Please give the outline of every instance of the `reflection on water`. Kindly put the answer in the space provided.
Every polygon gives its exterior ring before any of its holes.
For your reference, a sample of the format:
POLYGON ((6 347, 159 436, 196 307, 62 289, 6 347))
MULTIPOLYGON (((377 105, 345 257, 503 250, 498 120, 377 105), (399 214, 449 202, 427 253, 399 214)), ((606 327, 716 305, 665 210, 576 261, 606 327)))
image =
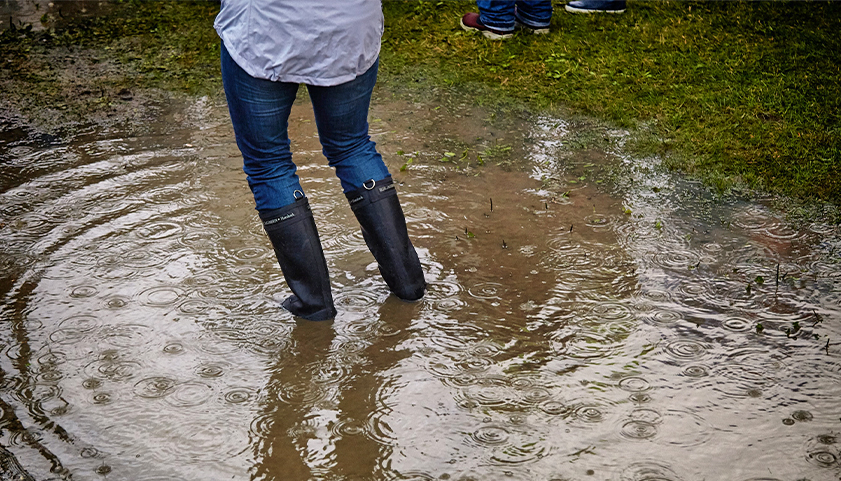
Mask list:
POLYGON ((700 187, 658 172, 649 160, 622 157, 622 132, 608 132, 617 152, 565 150, 570 123, 550 118, 491 125, 481 111, 465 108, 458 118, 429 104, 402 100, 379 103, 372 114, 372 132, 400 184, 401 199, 430 287, 424 301, 408 305, 390 297, 330 169, 325 166, 307 105, 295 106, 291 128, 297 161, 321 231, 339 316, 331 323, 297 322, 277 305, 288 293, 252 205, 224 107, 204 101, 188 108, 183 125, 162 124, 142 138, 107 138, 49 145, 0 142, 0 253, 2 304, 0 403, 1 459, 18 462, 36 479, 192 480, 197 479, 557 480, 838 479, 841 474, 839 399, 841 395, 841 269, 835 225, 793 227, 759 204, 710 199, 700 187), (456 144, 478 151, 503 143, 534 167, 531 173, 437 161, 456 144), (615 186, 595 182, 591 169, 596 162, 616 164, 615 186))

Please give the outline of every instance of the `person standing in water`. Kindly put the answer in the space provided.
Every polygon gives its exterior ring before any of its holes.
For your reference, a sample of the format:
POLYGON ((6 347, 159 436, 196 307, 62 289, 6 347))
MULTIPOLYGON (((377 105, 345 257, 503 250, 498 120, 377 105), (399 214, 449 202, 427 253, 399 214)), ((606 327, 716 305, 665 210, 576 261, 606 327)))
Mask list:
POLYGON ((335 170, 351 208, 359 222, 365 240, 389 289, 401 300, 412 301, 422 298, 426 285, 418 256, 409 238, 405 220, 391 176, 368 133, 368 110, 377 75, 380 46, 384 25, 381 0, 223 0, 214 27, 222 40, 221 53, 222 79, 238 147, 242 153, 245 173, 260 217, 292 295, 281 304, 294 315, 315 321, 332 319, 336 315, 326 263, 314 219, 293 163, 287 129, 289 115, 300 84, 306 84, 312 104, 323 155, 335 170))

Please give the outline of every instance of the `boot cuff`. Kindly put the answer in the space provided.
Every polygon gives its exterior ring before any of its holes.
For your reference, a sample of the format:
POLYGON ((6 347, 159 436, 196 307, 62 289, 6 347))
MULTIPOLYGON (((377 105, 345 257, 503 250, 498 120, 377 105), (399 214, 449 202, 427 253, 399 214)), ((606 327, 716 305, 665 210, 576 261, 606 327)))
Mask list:
POLYGON ((278 209, 259 212, 259 215, 265 229, 269 229, 277 225, 294 223, 308 216, 311 216, 311 211, 307 197, 302 197, 293 203, 278 209))
POLYGON ((391 176, 385 178, 374 182, 374 186, 370 189, 365 186, 345 194, 348 201, 352 209, 355 210, 363 206, 377 202, 382 199, 396 195, 396 187, 391 176))

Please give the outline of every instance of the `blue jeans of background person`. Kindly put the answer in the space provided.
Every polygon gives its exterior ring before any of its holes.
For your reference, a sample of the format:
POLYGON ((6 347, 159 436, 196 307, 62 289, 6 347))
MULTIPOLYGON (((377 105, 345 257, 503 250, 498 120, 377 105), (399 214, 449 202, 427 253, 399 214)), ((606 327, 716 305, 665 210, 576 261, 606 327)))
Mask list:
POLYGON ((499 31, 513 31, 515 27, 515 20, 532 28, 544 28, 549 27, 552 14, 552 5, 551 0, 524 0, 512 1, 490 0, 476 0, 480 13, 480 21, 485 25, 499 31))
MULTIPOLYGON (((258 211, 274 210, 293 203, 296 199, 296 191, 303 193, 292 157, 288 132, 288 118, 299 87, 296 83, 276 82, 252 77, 234 62, 223 44, 221 50, 221 66, 223 83, 237 144, 243 156, 244 168, 258 211)), ((377 80, 378 60, 368 71, 350 82, 331 87, 307 86, 313 109, 323 153, 341 181, 344 192, 355 190, 371 179, 378 180, 388 177, 389 173, 368 132, 367 117, 373 88, 377 80)))

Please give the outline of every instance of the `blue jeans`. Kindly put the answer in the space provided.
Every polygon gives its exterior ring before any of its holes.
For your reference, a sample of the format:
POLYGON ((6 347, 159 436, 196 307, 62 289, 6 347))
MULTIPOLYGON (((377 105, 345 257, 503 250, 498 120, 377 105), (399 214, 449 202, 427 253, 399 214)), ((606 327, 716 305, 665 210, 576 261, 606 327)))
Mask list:
MULTIPOLYGON (((292 157, 287 129, 289 115, 299 87, 296 83, 276 82, 252 77, 234 62, 223 43, 221 50, 221 62, 222 78, 237 144, 243 156, 244 168, 258 211, 274 210, 293 203, 303 193, 292 157)), ((332 87, 307 86, 313 109, 323 153, 341 181, 344 192, 355 190, 371 179, 378 180, 388 177, 389 173, 369 134, 367 118, 372 91, 377 79, 378 60, 369 70, 352 81, 332 87)))
POLYGON ((480 21, 485 25, 499 31, 513 31, 515 27, 515 19, 521 23, 533 28, 545 28, 549 26, 552 14, 552 5, 551 0, 520 0, 514 1, 492 0, 476 0, 480 13, 480 21))

